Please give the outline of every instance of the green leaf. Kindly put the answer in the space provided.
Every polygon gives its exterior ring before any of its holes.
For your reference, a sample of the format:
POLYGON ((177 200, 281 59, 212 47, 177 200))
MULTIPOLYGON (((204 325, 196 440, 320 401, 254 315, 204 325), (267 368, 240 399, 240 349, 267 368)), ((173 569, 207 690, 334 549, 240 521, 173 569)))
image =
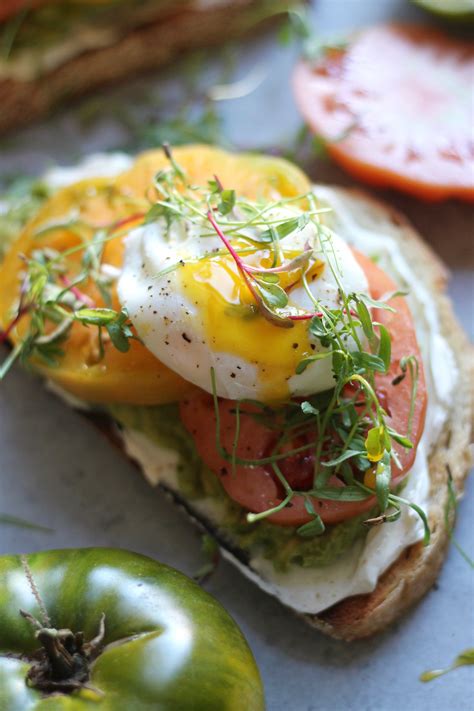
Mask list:
POLYGON ((408 438, 400 434, 389 428, 387 429, 388 433, 392 439, 404 447, 408 449, 412 449, 414 445, 408 438))
POLYGON ((409 438, 411 435, 415 410, 416 398, 418 389, 419 369, 419 364, 415 355, 404 356, 400 361, 400 367, 403 373, 409 370, 411 378, 410 408, 409 413, 407 427, 407 437, 409 438))
POLYGON ((418 515, 422 521, 424 529, 424 535, 423 542, 426 547, 430 542, 431 537, 431 533, 427 516, 424 510, 416 504, 396 495, 392 494, 390 496, 390 503, 395 502, 401 503, 408 506, 414 510, 418 515))
POLYGON ((316 361, 321 360, 328 357, 332 355, 331 351, 315 354, 304 359, 300 361, 297 365, 295 370, 296 374, 300 374, 304 372, 309 365, 316 361))
POLYGON ((123 327, 117 322, 113 322, 105 325, 109 335, 114 346, 121 352, 126 352, 129 350, 130 346, 129 340, 130 336, 124 332, 123 327))
POLYGON ((322 487, 306 492, 310 495, 319 499, 339 501, 362 501, 367 499, 370 495, 357 486, 345 486, 341 487, 322 487))
POLYGON ((220 203, 218 205, 218 210, 222 215, 226 215, 230 213, 234 209, 236 200, 236 194, 235 190, 231 190, 225 189, 220 193, 221 199, 220 203))
POLYGON ((325 529, 325 526, 320 516, 316 515, 317 516, 307 523, 299 527, 296 532, 300 536, 304 538, 310 538, 318 536, 324 533, 325 529))
POLYGON ((157 220, 164 215, 164 209, 163 205, 159 203, 155 203, 148 211, 145 216, 144 221, 145 224, 148 224, 157 220))
POLYGON ((354 463, 354 464, 359 471, 364 472, 371 468, 372 464, 367 458, 367 456, 365 452, 363 453, 365 454, 355 458, 354 463))
POLYGON ((386 511, 388 505, 390 492, 391 471, 390 456, 387 452, 378 464, 376 470, 376 474, 375 487, 378 504, 382 512, 386 511))
POLYGON ((474 664, 474 648, 469 648, 471 649, 467 649, 458 655, 457 659, 456 657, 456 662, 462 664, 470 664, 470 665, 474 664))
POLYGON ((309 332, 314 336, 319 339, 328 335, 326 327, 322 319, 318 317, 314 317, 311 321, 309 327, 309 332))
POLYGON ((311 415, 319 415, 319 410, 313 406, 310 402, 306 401, 305 401, 301 403, 301 410, 302 410, 304 414, 311 415))
POLYGON ((347 462, 343 462, 341 466, 340 471, 346 485, 352 486, 354 483, 354 475, 351 466, 347 462))
POLYGON ((107 231, 104 229, 97 229, 84 251, 81 261, 82 265, 86 270, 92 268, 99 269, 100 265, 100 261, 104 248, 107 237, 107 231))
POLYGON ((385 294, 383 300, 377 300, 373 299, 367 295, 362 293, 358 294, 358 298, 365 302, 369 306, 380 309, 385 310, 392 312, 397 311, 393 307, 389 306, 386 302, 396 297, 401 296, 406 296, 409 292, 398 290, 393 292, 385 294))
POLYGON ((258 280, 266 283, 273 284, 278 284, 279 282, 279 278, 278 274, 268 273, 270 274, 260 273, 259 272, 258 280))
POLYGON ((422 673, 419 678, 421 682, 429 682, 461 666, 474 664, 474 648, 470 648, 465 650, 459 654, 451 665, 447 667, 422 673))
POLYGON ((322 461, 321 465, 325 467, 333 467, 337 466, 343 462, 353 457, 362 455, 366 454, 364 450, 358 450, 348 449, 342 454, 338 457, 332 460, 328 461, 322 461))
POLYGON ((429 524, 428 519, 424 510, 416 504, 411 502, 407 502, 409 506, 413 510, 418 514, 422 521, 424 529, 424 535, 423 542, 425 546, 429 545, 431 537, 431 532, 429 524))
POLYGON ((346 354, 342 351, 338 350, 332 350, 332 368, 334 376, 336 381, 342 380, 344 376, 344 372, 346 368, 347 364, 346 354))
POLYGON ((273 226, 261 232, 259 236, 259 240, 265 242, 271 242, 275 241, 275 237, 278 240, 282 239, 297 230, 302 230, 309 222, 309 216, 304 213, 301 216, 289 219, 284 221, 278 225, 273 226))
POLYGON ((82 308, 74 312, 74 318, 82 323, 86 325, 90 325, 105 326, 117 318, 117 312, 112 309, 104 308, 82 308))
POLYGON ((304 503, 305 508, 308 513, 313 516, 316 517, 317 515, 312 502, 310 498, 305 498, 304 503))
POLYGON ((277 284, 269 283, 255 278, 255 284, 259 294, 268 307, 272 309, 279 308, 285 308, 288 303, 288 297, 285 291, 277 284))
POLYGON ((41 268, 39 264, 37 269, 35 269, 35 273, 30 275, 30 287, 28 291, 29 299, 32 302, 39 302, 41 299, 44 290, 48 281, 49 276, 47 270, 41 268))
POLYGON ((351 354, 355 367, 359 370, 366 371, 373 371, 385 373, 386 369, 384 361, 378 356, 370 353, 357 351, 351 351, 350 356, 351 354))
POLYGON ((222 187, 218 181, 215 178, 213 179, 208 180, 208 187, 212 195, 213 194, 217 194, 221 192, 222 188, 222 187))
POLYGON ((375 337, 376 338, 370 313, 367 307, 363 301, 357 301, 357 313, 362 326, 363 331, 369 342, 372 348, 375 337))
POLYGON ((390 366, 391 360, 391 337, 389 332, 384 325, 380 324, 379 329, 380 338, 379 342, 378 357, 383 361, 385 368, 385 372, 388 372, 390 366))
POLYGON ((34 530, 45 532, 51 532, 52 529, 23 519, 18 517, 7 514, 0 513, 0 524, 10 525, 12 526, 34 530))

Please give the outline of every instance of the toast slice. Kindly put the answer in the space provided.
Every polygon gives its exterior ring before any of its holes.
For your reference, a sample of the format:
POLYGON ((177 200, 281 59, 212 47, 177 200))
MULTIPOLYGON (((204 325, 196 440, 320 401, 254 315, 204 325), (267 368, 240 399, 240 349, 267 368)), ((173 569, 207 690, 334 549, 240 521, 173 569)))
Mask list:
MULTIPOLYGON (((449 300, 445 294, 446 272, 443 265, 403 216, 388 206, 357 190, 330 188, 343 202, 359 225, 395 239, 401 246, 408 262, 433 299, 443 334, 451 346, 459 369, 459 382, 462 386, 456 388, 449 417, 429 459, 430 482, 429 507, 428 513, 431 531, 431 542, 426 548, 421 541, 406 548, 381 576, 374 590, 370 593, 346 598, 318 615, 302 614, 303 618, 312 626, 332 637, 348 641, 366 637, 382 631, 422 597, 435 582, 446 553, 456 511, 448 507, 448 479, 451 475, 455 491, 461 496, 471 461, 469 448, 473 426, 473 350, 455 317, 449 300)), ((160 483, 161 488, 204 530, 216 538, 225 557, 256 583, 259 574, 250 568, 247 554, 225 535, 212 518, 205 515, 176 488, 160 483)), ((101 419, 100 428, 123 450, 126 444, 112 422, 101 419)), ((134 459, 133 450, 127 453, 134 459)))
POLYGON ((265 20, 271 19, 291 6, 291 0, 224 0, 216 1, 190 0, 173 9, 165 2, 165 9, 143 24, 133 25, 120 35, 110 44, 81 51, 35 79, 8 78, 0 76, 0 134, 42 117, 59 104, 101 87, 166 64, 184 51, 216 45, 240 36, 265 20))
MULTIPOLYGON (((431 530, 431 543, 425 548, 421 542, 408 546, 381 576, 372 592, 346 598, 317 615, 303 614, 304 620, 330 636, 348 641, 369 636, 383 630, 426 593, 435 581, 447 549, 455 511, 448 504, 449 499, 448 480, 451 475, 456 494, 461 495, 470 463, 469 447, 473 425, 473 368, 472 349, 462 329, 455 319, 449 300, 445 294, 446 274, 444 267, 432 251, 403 217, 391 208, 358 191, 331 187, 331 192, 340 200, 356 226, 387 236, 398 244, 416 277, 428 293, 434 306, 442 334, 451 346, 459 373, 458 385, 454 391, 448 417, 443 430, 436 442, 429 459, 430 489, 428 512, 431 530)), ((265 587, 264 581, 251 566, 246 552, 230 539, 209 512, 184 495, 177 486, 161 484, 162 488, 198 525, 216 538, 225 556, 253 581, 265 587)), ((130 448, 111 417, 96 416, 85 409, 85 415, 93 418, 98 426, 121 448, 125 455, 140 459, 130 448)), ((316 186, 316 193, 324 196, 325 186, 316 186)))

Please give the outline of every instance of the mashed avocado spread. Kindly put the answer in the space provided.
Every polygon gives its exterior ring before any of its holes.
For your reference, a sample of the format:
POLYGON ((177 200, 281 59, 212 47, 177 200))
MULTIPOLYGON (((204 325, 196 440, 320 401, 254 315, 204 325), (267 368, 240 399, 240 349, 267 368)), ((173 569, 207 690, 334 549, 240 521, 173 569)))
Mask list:
POLYGON ((368 517, 367 513, 343 523, 327 527, 322 535, 309 539, 300 537, 292 527, 283 527, 262 521, 251 525, 246 522, 244 510, 229 499, 218 479, 202 462, 196 451, 193 440, 180 421, 177 404, 148 407, 128 406, 111 406, 108 411, 121 426, 140 432, 160 446, 175 450, 179 455, 180 461, 177 472, 179 490, 186 498, 193 499, 212 497, 224 505, 225 515, 217 526, 222 537, 239 546, 251 556, 260 555, 272 561, 277 570, 286 571, 291 564, 309 568, 327 565, 331 563, 351 546, 356 539, 366 535, 367 529, 361 522, 368 517))

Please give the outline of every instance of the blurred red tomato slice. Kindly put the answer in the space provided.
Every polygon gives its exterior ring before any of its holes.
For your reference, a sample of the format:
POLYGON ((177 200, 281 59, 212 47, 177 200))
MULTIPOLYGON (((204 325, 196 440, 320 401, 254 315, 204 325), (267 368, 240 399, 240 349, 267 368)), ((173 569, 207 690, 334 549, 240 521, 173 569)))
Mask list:
POLYGON ((302 60, 295 69, 294 88, 297 104, 312 129, 326 141, 328 150, 332 157, 354 176, 372 185, 393 187, 428 200, 436 200, 454 197, 474 201, 474 143, 473 126, 474 44, 450 38, 431 28, 393 24, 369 28, 357 34, 344 49, 328 49, 312 62, 302 60))

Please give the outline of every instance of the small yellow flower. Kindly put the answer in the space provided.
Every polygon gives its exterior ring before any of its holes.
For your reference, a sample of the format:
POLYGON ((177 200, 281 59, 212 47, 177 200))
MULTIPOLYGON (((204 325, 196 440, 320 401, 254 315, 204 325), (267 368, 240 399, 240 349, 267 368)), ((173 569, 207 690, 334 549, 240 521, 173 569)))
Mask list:
POLYGON ((365 440, 365 446, 367 453, 367 458, 372 462, 379 462, 382 458, 385 452, 385 428, 381 425, 370 429, 365 440))

